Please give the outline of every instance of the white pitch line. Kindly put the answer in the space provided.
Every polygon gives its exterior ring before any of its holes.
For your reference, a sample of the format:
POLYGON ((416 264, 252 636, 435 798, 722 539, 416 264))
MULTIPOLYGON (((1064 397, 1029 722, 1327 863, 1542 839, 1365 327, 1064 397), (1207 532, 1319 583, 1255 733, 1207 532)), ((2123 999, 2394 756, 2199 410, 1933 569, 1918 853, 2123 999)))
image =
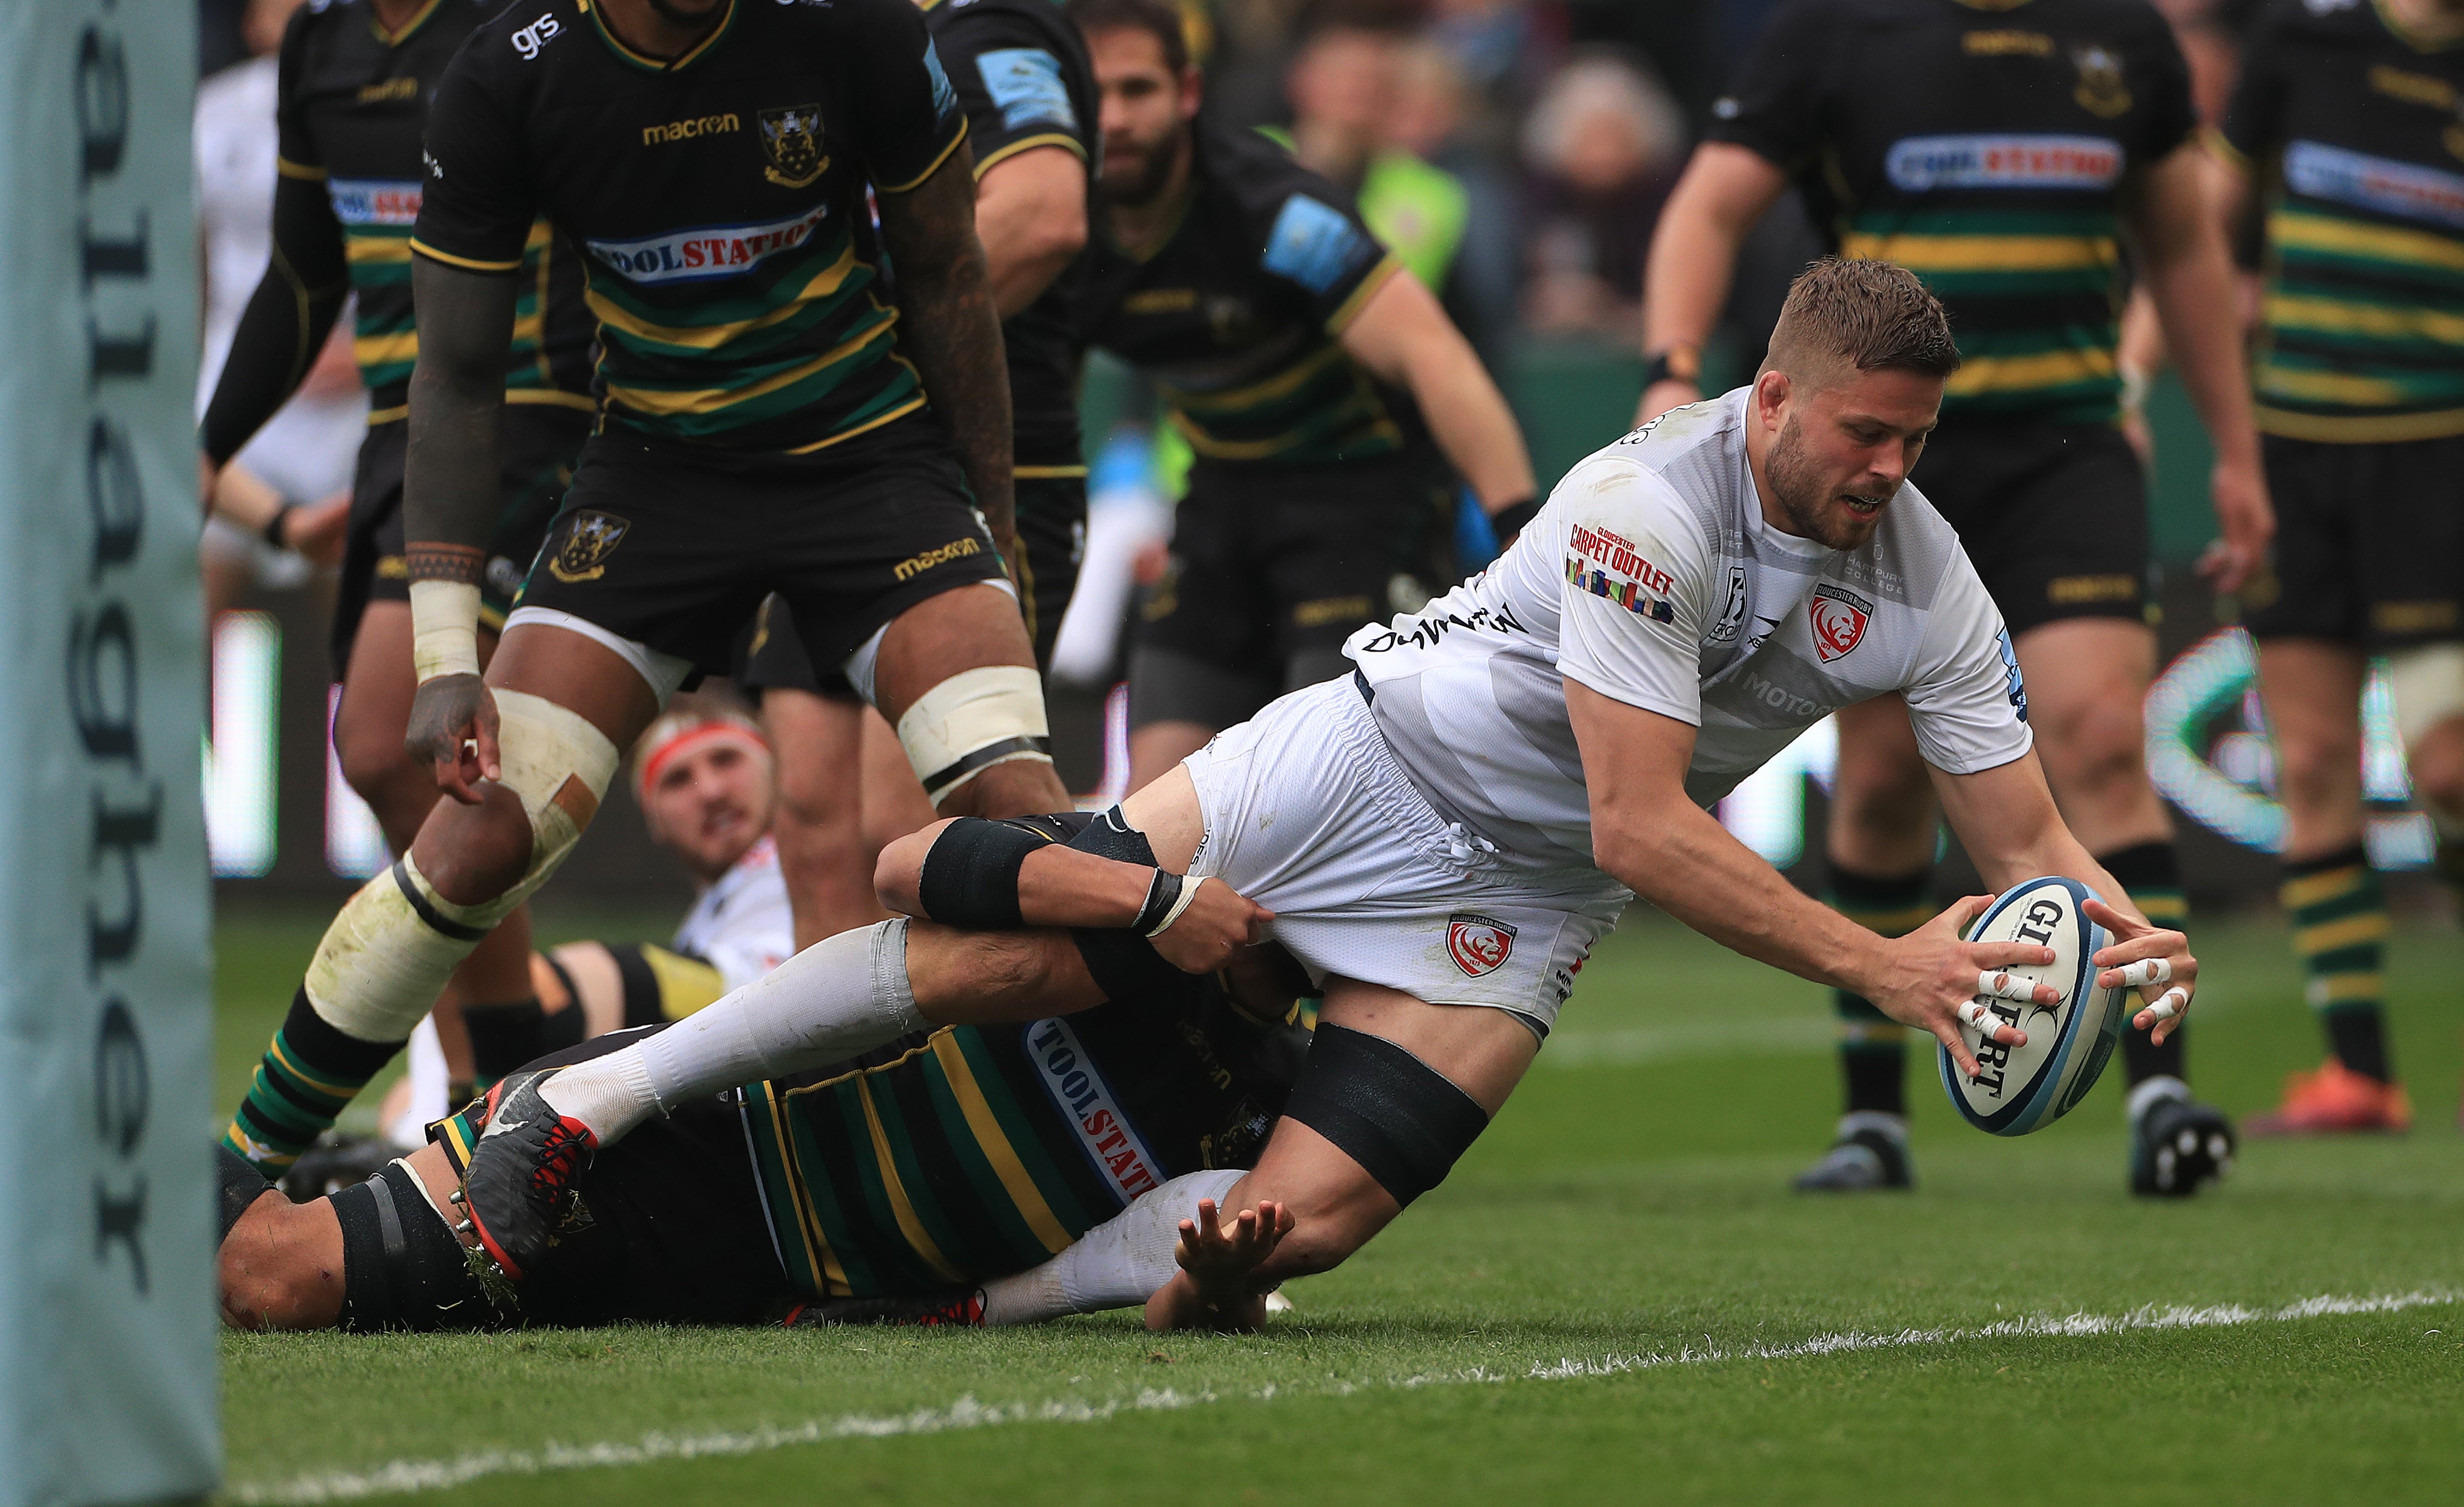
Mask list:
POLYGON ((899 1437, 1037 1423, 1096 1423, 1133 1412, 1179 1410, 1227 1401, 1271 1401, 1282 1395, 1334 1396, 1428 1387, 1587 1379, 1655 1369, 1743 1360, 1790 1360, 1865 1350, 1948 1345, 1996 1339, 2101 1337, 2123 1333, 2289 1322, 2320 1317, 2389 1313, 2464 1301, 2464 1292, 2424 1289, 2365 1298, 2321 1295, 2274 1308, 2148 1306, 2119 1315, 2030 1316, 1978 1326, 1826 1334, 1789 1343, 1696 1347, 1534 1363, 1521 1371, 1479 1367, 1375 1381, 1270 1384, 1254 1391, 1143 1389, 1132 1396, 1093 1402, 1054 1399, 984 1405, 969 1394, 945 1407, 884 1414, 847 1414, 788 1427, 688 1434, 649 1433, 637 1439, 573 1446, 551 1444, 530 1451, 486 1451, 440 1460, 397 1460, 366 1472, 316 1473, 281 1480, 232 1484, 226 1495, 240 1503, 295 1504, 351 1500, 384 1494, 450 1489, 482 1477, 744 1455, 837 1439, 899 1437))

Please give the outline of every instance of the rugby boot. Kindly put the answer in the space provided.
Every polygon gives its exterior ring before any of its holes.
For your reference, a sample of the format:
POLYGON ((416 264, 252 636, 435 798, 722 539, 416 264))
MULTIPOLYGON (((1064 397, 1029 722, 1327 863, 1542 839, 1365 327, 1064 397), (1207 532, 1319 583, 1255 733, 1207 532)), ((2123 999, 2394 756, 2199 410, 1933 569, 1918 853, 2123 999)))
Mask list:
POLYGON ((2248 1118, 2243 1126, 2245 1133, 2259 1138, 2362 1133, 2403 1134, 2410 1129, 2412 1113, 2408 1096, 2400 1085, 2355 1073, 2331 1058, 2317 1072, 2288 1074, 2284 1101, 2277 1110, 2248 1118))
POLYGON ((464 1179, 468 1221, 485 1252, 507 1279, 517 1282, 546 1255, 581 1173, 589 1167, 597 1146, 595 1135, 580 1121, 561 1116, 545 1103, 539 1089, 558 1069, 516 1074, 495 1084, 487 1096, 487 1126, 474 1147, 464 1179))
POLYGON ((980 1287, 945 1289, 922 1296, 830 1299, 797 1304, 781 1321, 783 1328, 849 1325, 888 1325, 941 1327, 979 1327, 984 1324, 984 1293, 980 1287))
POLYGON ((379 1137, 345 1136, 329 1129, 282 1174, 277 1185, 293 1203, 310 1202, 356 1185, 374 1175, 398 1154, 391 1144, 379 1137))
POLYGON ((2130 1181, 2134 1193, 2149 1196, 2189 1197, 2208 1180, 2220 1180, 2231 1168, 2237 1143, 2232 1122, 2222 1111, 2190 1099, 2186 1089, 2167 1084, 2170 1090, 2137 1107, 2131 1118, 2130 1181))
POLYGON ((1816 1164, 1793 1181, 1798 1191, 1843 1192, 1910 1189, 1913 1185, 1913 1168, 1903 1122, 1896 1117, 1877 1112, 1859 1112, 1842 1117, 1837 1141, 1816 1164))

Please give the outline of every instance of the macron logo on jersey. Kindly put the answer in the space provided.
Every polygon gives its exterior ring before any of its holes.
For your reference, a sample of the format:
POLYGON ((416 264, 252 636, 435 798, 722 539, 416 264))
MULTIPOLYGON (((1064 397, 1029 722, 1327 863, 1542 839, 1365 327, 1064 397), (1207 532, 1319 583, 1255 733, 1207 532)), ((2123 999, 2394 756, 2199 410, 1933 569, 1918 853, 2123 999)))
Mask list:
POLYGON ((2464 177, 2436 169, 2378 158, 2305 140, 2290 142, 2282 158, 2285 186, 2297 194, 2453 229, 2464 229, 2464 177))
POLYGON ((1025 1040, 1039 1075, 1057 1107, 1068 1118, 1092 1167, 1111 1184, 1125 1206, 1162 1184, 1163 1170, 1115 1100, 1092 1059, 1066 1021, 1053 1017, 1028 1026, 1025 1040))
POLYGON ((409 228, 416 222, 422 204, 423 185, 418 181, 333 180, 328 181, 329 197, 337 219, 345 226, 379 226, 409 228))
POLYGON ((695 229, 630 241, 592 240, 586 243, 590 252, 609 268, 634 282, 654 284, 724 277, 742 273, 772 255, 804 245, 827 215, 825 203, 796 218, 759 225, 695 229))
POLYGON ((1903 139, 1889 148, 1885 169, 1892 184, 1903 192, 1918 193, 1937 189, 1986 188, 2078 190, 2108 190, 2120 180, 2125 159, 2123 147, 2111 139, 2064 135, 1948 135, 1903 139))

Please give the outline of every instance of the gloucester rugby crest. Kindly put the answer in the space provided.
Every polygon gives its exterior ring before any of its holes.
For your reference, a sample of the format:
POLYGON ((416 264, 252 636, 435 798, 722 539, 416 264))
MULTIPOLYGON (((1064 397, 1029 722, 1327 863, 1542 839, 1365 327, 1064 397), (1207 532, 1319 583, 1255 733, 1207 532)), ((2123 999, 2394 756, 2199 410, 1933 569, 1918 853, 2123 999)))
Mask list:
POLYGON ((1447 950, 1454 963, 1468 976, 1478 977, 1494 972, 1510 957, 1517 928, 1496 919, 1473 913, 1455 913, 1448 919, 1447 950))
POLYGON ((1818 586, 1809 607, 1812 633, 1819 660, 1826 664, 1845 656, 1858 646, 1870 622, 1873 604, 1859 596, 1841 587, 1826 584, 1818 586))

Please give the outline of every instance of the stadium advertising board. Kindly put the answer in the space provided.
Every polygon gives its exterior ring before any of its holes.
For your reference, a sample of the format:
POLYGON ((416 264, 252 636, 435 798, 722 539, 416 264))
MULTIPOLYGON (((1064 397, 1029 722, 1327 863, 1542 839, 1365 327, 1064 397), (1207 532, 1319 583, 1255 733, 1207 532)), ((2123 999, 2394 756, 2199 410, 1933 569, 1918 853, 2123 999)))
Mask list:
POLYGON ((0 732, 0 930, 11 965, 0 984, 0 1507, 198 1496, 213 1489, 218 1471, 209 1147, 210 1030, 208 876, 199 792, 203 680, 192 426, 197 289, 188 157, 197 12, 187 0, 3 0, 0 10, 0 577, 11 598, 0 629, 8 710, 0 732))

